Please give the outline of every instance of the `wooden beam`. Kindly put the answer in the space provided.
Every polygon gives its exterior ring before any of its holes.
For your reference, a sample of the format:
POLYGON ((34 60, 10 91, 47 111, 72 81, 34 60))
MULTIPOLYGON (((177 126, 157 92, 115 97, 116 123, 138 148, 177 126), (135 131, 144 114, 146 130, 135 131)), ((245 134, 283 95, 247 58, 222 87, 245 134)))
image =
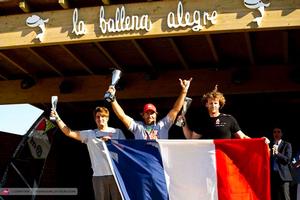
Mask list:
POLYGON ((176 44, 172 38, 168 38, 168 40, 171 44, 172 47, 179 59, 185 70, 186 68, 186 70, 189 69, 189 67, 182 54, 176 44))
POLYGON ((88 66, 87 66, 79 59, 66 47, 64 45, 60 45, 62 49, 63 48, 74 60, 82 66, 82 68, 83 68, 90 74, 94 74, 89 68, 88 66))
POLYGON ((283 31, 282 35, 283 39, 283 49, 282 47, 283 54, 283 58, 284 64, 288 64, 289 62, 289 38, 288 33, 287 31, 283 31))
MULTIPOLYGON (((215 83, 219 85, 220 90, 226 94, 243 94, 258 93, 281 92, 300 92, 300 84, 292 82, 289 78, 290 68, 287 66, 265 66, 261 67, 252 67, 250 72, 252 76, 249 80, 239 84, 233 84, 232 79, 233 69, 215 71, 211 70, 190 70, 172 71, 163 73, 155 80, 143 80, 144 73, 124 73, 122 78, 126 84, 124 90, 116 92, 119 99, 137 99, 150 98, 177 97, 180 91, 180 86, 178 78, 182 78, 186 79, 193 77, 189 93, 189 96, 201 96, 206 92, 214 88, 215 83)), ((0 96, 0 104, 15 103, 49 103, 49 100, 52 95, 58 95, 61 102, 99 101, 103 100, 103 96, 111 81, 111 76, 92 75, 92 76, 67 77, 74 85, 72 93, 66 94, 60 94, 59 90, 59 86, 62 80, 67 78, 50 78, 37 80, 37 84, 31 88, 22 90, 20 87, 20 80, 0 81, 0 94, 5 94, 0 96)))
POLYGON ((30 48, 27 48, 28 50, 29 51, 38 58, 52 70, 56 72, 58 75, 63 77, 64 75, 57 69, 45 59, 41 56, 34 50, 30 48))
POLYGON ((69 8, 69 0, 58 0, 58 2, 62 8, 67 9, 69 8))
POLYGON ((1 74, 0 73, 0 78, 4 80, 8 80, 9 79, 5 76, 1 74))
POLYGON ((109 61, 114 65, 114 68, 121 70, 122 70, 122 66, 121 68, 120 65, 118 63, 110 54, 100 43, 96 42, 94 43, 96 47, 100 50, 100 52, 104 54, 109 61))
POLYGON ((110 4, 110 0, 101 0, 104 5, 109 5, 110 4))
POLYGON ((219 63, 219 59, 218 54, 212 40, 211 36, 207 34, 208 35, 205 35, 206 38, 210 48, 213 58, 215 63, 217 64, 219 63))
POLYGON ((30 75, 28 74, 30 73, 21 66, 13 60, 4 54, 5 53, 0 52, 0 57, 4 58, 4 59, 14 66, 18 69, 26 74, 30 75))
POLYGON ((255 61, 253 53, 252 46, 249 34, 250 33, 246 32, 244 34, 246 42, 246 46, 248 54, 248 55, 251 65, 255 65, 255 61))
POLYGON ((139 54, 143 57, 147 64, 151 69, 151 71, 155 71, 155 69, 151 61, 144 51, 143 50, 136 40, 131 40, 136 49, 138 50, 139 54))
MULTIPOLYGON (((265 14, 260 27, 253 23, 254 16, 259 14, 256 10, 252 10, 245 7, 241 0, 218 0, 212 1, 190 0, 183 2, 185 12, 189 11, 191 19, 195 10, 201 11, 202 15, 204 11, 211 13, 214 9, 218 13, 216 25, 209 24, 205 26, 199 31, 193 31, 190 26, 178 28, 169 28, 167 25, 167 17, 170 12, 177 13, 177 9, 178 1, 158 1, 126 4, 126 16, 130 17, 134 15, 140 16, 144 15, 148 15, 152 23, 152 27, 148 33, 144 30, 134 31, 124 31, 112 33, 102 33, 99 24, 99 7, 80 8, 78 15, 78 19, 84 21, 86 30, 86 34, 79 37, 72 33, 73 27, 73 9, 71 9, 34 13, 44 19, 50 19, 46 26, 46 30, 42 43, 35 40, 37 28, 28 27, 25 22, 28 17, 33 14, 12 15, 0 17, 0 24, 6 24, 1 28, 0 35, 0 49, 7 48, 26 47, 47 45, 54 44, 60 44, 84 42, 90 42, 116 40, 143 38, 168 37, 214 33, 219 33, 228 32, 284 29, 300 27, 300 1, 291 0, 279 1, 272 1, 270 7, 265 9, 265 14)), ((121 9, 121 5, 110 5, 105 7, 105 19, 111 18, 115 18, 117 8, 121 9)))
POLYGON ((19 7, 24 11, 22 12, 29 13, 31 9, 30 8, 29 4, 28 4, 27 0, 20 0, 19 5, 19 7))

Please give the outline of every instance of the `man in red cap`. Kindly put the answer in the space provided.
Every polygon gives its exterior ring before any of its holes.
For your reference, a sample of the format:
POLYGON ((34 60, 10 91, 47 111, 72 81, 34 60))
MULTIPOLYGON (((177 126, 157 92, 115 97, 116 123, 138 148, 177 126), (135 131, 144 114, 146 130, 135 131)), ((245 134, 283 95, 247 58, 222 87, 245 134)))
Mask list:
MULTIPOLYGON (((145 105, 143 110, 142 117, 144 121, 137 121, 126 115, 124 111, 118 103, 116 97, 111 103, 112 107, 114 111, 117 116, 123 123, 128 129, 130 131, 134 134, 135 139, 168 139, 168 132, 170 128, 173 124, 177 116, 181 109, 188 91, 192 77, 188 80, 183 80, 179 79, 182 90, 173 107, 165 117, 157 122, 157 110, 154 105, 149 103, 145 105)), ((111 94, 115 97, 115 93, 116 91, 114 86, 110 86, 108 90, 111 94)))

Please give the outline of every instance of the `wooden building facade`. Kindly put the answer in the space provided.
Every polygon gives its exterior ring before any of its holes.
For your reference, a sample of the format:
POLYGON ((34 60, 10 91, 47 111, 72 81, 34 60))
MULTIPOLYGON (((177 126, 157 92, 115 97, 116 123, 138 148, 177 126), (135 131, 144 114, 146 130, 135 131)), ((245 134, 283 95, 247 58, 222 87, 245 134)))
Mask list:
MULTIPOLYGON (((217 84, 228 100, 223 112, 232 113, 238 120, 242 128, 249 135, 254 137, 270 134, 273 126, 278 125, 288 132, 287 138, 296 144, 299 139, 297 126, 300 109, 300 0, 271 0, 267 1, 243 0, 209 0, 205 1, 195 0, 163 0, 157 1, 139 0, 0 0, 0 104, 29 103, 41 108, 47 116, 51 110, 50 99, 53 94, 59 97, 58 110, 64 120, 74 129, 82 129, 94 127, 92 111, 95 106, 104 105, 103 96, 110 83, 112 69, 119 69, 123 72, 117 93, 117 97, 127 113, 135 118, 139 117, 143 104, 150 101, 156 104, 161 115, 166 114, 173 104, 180 90, 178 78, 193 78, 189 94, 193 99, 190 117, 196 121, 203 112, 200 103, 201 96, 217 84)), ((85 147, 58 135, 58 146, 64 146, 66 141, 71 150, 85 147)), ((171 138, 184 138, 178 127, 173 127, 171 138)), ((125 128, 112 113, 111 125, 125 128)), ((77 149, 76 153, 86 159, 86 154, 77 149)), ((70 163, 77 163, 73 154, 70 163)), ((64 147, 58 147, 55 151, 59 152, 64 147)), ((131 133, 125 133, 130 139, 131 133)))

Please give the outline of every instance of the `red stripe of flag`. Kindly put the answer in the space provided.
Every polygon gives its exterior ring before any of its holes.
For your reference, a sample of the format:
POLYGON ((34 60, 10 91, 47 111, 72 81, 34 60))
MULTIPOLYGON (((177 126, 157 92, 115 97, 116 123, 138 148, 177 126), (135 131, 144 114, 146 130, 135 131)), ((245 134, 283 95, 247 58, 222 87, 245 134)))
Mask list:
POLYGON ((218 200, 270 200, 270 160, 268 146, 264 141, 264 139, 233 139, 231 140, 214 140, 216 151, 217 180, 218 190, 218 200))

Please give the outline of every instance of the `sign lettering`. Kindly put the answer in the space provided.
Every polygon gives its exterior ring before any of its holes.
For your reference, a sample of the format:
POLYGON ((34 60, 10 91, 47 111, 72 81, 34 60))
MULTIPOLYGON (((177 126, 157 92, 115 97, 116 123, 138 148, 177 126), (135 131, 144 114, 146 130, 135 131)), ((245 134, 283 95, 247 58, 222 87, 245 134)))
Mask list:
POLYGON ((75 33, 78 37, 78 35, 82 35, 86 34, 86 30, 85 25, 83 21, 79 21, 79 24, 78 21, 78 10, 76 7, 73 12, 73 28, 72 33, 75 33))
POLYGON ((179 1, 178 4, 177 10, 177 14, 175 17, 175 13, 171 12, 168 14, 167 19, 167 24, 169 28, 176 28, 174 29, 181 27, 183 28, 188 27, 192 27, 193 32, 194 31, 199 31, 203 29, 203 25, 207 25, 209 20, 212 24, 216 24, 217 12, 215 11, 214 10, 210 16, 208 12, 203 12, 201 17, 201 13, 199 10, 195 10, 192 14, 188 12, 184 12, 183 6, 181 1, 179 1))
POLYGON ((120 7, 122 9, 118 8, 116 9, 115 18, 113 19, 114 18, 105 19, 105 14, 104 7, 102 6, 100 7, 99 22, 99 26, 102 33, 111 33, 129 31, 133 31, 144 30, 148 32, 151 30, 152 24, 151 20, 150 20, 148 15, 143 15, 140 17, 135 15, 131 16, 126 16, 125 6, 120 7))

